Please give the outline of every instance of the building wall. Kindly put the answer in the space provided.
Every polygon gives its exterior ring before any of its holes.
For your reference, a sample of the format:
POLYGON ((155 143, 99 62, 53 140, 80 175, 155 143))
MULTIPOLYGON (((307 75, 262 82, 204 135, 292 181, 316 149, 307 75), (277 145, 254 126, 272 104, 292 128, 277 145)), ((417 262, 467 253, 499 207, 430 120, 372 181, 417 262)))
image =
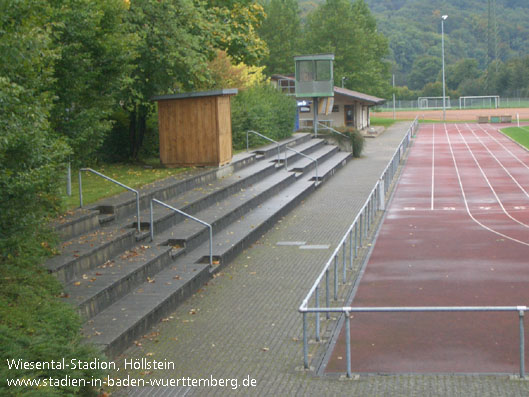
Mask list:
MULTIPOLYGON (((318 114, 318 120, 323 123, 329 123, 333 128, 345 126, 345 105, 353 105, 355 108, 355 114, 354 127, 357 129, 363 129, 369 127, 369 107, 362 103, 343 96, 336 95, 334 98, 334 106, 338 106, 338 111, 328 114, 330 115, 318 114)), ((300 112, 300 127, 311 127, 313 119, 313 110, 312 105, 309 105, 310 111, 311 112, 305 113, 300 112)))

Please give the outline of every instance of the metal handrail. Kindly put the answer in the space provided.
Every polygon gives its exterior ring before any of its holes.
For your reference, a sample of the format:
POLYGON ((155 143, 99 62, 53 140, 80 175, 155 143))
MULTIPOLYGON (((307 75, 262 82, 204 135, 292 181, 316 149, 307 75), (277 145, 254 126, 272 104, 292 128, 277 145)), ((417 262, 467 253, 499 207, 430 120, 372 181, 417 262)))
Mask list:
POLYGON ((315 291, 316 286, 320 283, 324 276, 325 272, 332 263, 333 258, 338 254, 342 244, 344 244, 347 237, 352 231, 365 214, 367 208, 372 201, 376 190, 380 185, 382 180, 385 188, 389 187, 388 180, 393 178, 395 169, 395 162, 397 159, 400 163, 400 156, 401 148, 408 145, 411 134, 416 127, 418 120, 418 116, 416 118, 408 129, 407 133, 400 142, 391 159, 381 174, 381 176, 368 196, 368 197, 353 221, 342 238, 320 274, 309 291, 300 307, 300 311, 310 298, 315 291), (390 176, 388 178, 388 172, 390 172, 390 176))
POLYGON ((101 173, 90 168, 81 168, 78 175, 79 185, 79 189, 80 207, 83 208, 82 184, 82 171, 90 172, 101 177, 122 187, 136 194, 136 212, 137 231, 139 232, 141 231, 140 218, 139 192, 138 191, 115 180, 101 173))
POLYGON ((330 131, 342 136, 343 137, 348 138, 348 136, 336 130, 330 126, 328 126, 320 122, 316 123, 325 129, 331 130, 330 131))
MULTIPOLYGON (((328 320, 331 312, 373 311, 373 312, 396 311, 447 311, 447 309, 431 307, 425 308, 364 308, 342 307, 330 307, 330 268, 334 263, 334 300, 338 301, 338 259, 342 250, 343 268, 343 283, 346 284, 346 249, 347 239, 349 239, 349 257, 350 267, 352 271, 354 259, 357 255, 358 248, 362 246, 362 238, 367 238, 370 226, 374 223, 376 212, 380 210, 385 210, 385 200, 391 182, 396 174, 402 158, 410 144, 411 137, 415 135, 418 125, 418 115, 411 124, 408 129, 374 187, 369 194, 365 202, 330 257, 302 302, 298 310, 303 316, 303 351, 305 368, 309 368, 308 357, 307 322, 307 316, 308 312, 325 313, 328 320), (325 278, 325 295, 326 307, 319 307, 319 295, 320 285, 325 278), (316 306, 309 308, 307 303, 314 295, 316 306)), ((518 307, 471 307, 449 308, 455 311, 492 311, 519 310, 522 322, 523 313, 526 309, 523 305, 518 307)), ((320 341, 320 318, 317 314, 315 324, 316 341, 320 341)), ((520 371, 522 378, 524 373, 524 364, 523 359, 521 355, 520 371)), ((347 376, 351 377, 350 364, 350 353, 348 349, 348 371, 347 376)), ((350 328, 349 321, 346 321, 346 332, 349 336, 350 328)), ((522 338, 520 344, 522 351, 524 348, 524 342, 522 338)), ((522 330, 523 323, 519 322, 522 330)))
POLYGON ((287 150, 289 150, 296 153, 301 156, 306 158, 314 162, 315 162, 315 174, 316 184, 318 181, 318 164, 317 159, 311 157, 301 152, 291 148, 287 146, 285 152, 285 170, 288 171, 287 158, 287 150))
POLYGON ((350 318, 349 314, 352 312, 375 312, 379 313, 384 312, 476 312, 500 312, 513 311, 518 312, 519 322, 519 379, 525 379, 525 354, 524 313, 529 309, 525 306, 454 306, 452 307, 352 307, 330 308, 306 308, 302 311, 303 315, 304 355, 304 360, 305 368, 308 368, 308 349, 306 344, 307 326, 306 314, 309 312, 315 313, 326 312, 341 312, 345 314, 345 319, 346 357, 346 365, 347 377, 352 377, 350 343, 350 318))
POLYGON ((190 215, 163 202, 159 200, 153 198, 150 202, 150 233, 151 241, 155 240, 154 239, 154 221, 153 202, 154 202, 168 209, 178 213, 205 226, 209 227, 209 262, 210 266, 213 266, 212 254, 213 250, 213 236, 212 225, 208 223, 190 215))
POLYGON ((246 133, 247 152, 248 150, 249 152, 249 133, 252 133, 269 141, 276 144, 277 146, 277 150, 278 152, 277 157, 278 165, 280 161, 280 143, 270 138, 255 131, 251 130, 247 130, 246 133))

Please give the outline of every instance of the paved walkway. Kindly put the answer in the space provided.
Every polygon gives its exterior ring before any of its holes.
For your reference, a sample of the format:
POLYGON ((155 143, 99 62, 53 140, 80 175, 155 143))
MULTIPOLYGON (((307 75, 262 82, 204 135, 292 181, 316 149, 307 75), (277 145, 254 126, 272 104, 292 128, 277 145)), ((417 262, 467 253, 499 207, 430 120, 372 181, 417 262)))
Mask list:
MULTIPOLYGON (((319 377, 310 372, 302 371, 301 315, 296 310, 337 243, 354 218, 405 133, 409 123, 398 123, 379 137, 368 140, 363 158, 353 160, 274 227, 251 247, 238 256, 234 262, 179 308, 148 335, 117 359, 118 365, 125 359, 173 362, 175 367, 164 370, 132 370, 127 374, 133 378, 173 380, 179 382, 179 387, 158 387, 128 388, 129 395, 169 396, 180 395, 349 395, 360 396, 385 395, 397 396, 420 395, 475 395, 483 396, 528 395, 529 382, 511 381, 505 377, 483 376, 373 376, 361 377, 355 380, 341 380, 335 377, 319 377), (237 391, 233 381, 227 381, 225 386, 211 387, 182 385, 182 378, 196 379, 237 379, 237 391), (301 241, 315 245, 329 245, 329 249, 301 250, 298 246, 276 245, 287 241, 301 241), (256 387, 243 387, 243 382, 248 376, 255 381, 256 387)), ((124 377, 123 368, 116 376, 124 377)))

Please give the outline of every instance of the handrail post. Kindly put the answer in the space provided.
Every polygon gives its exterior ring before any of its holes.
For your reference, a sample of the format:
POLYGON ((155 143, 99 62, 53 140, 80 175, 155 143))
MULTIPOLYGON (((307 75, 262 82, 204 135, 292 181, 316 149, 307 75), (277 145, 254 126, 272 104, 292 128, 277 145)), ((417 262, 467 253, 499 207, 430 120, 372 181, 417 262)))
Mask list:
POLYGON ((303 347, 304 367, 305 369, 309 369, 308 354, 308 350, 307 329, 307 312, 303 312, 303 347))
POLYGON ((342 260, 343 270, 343 275, 342 273, 343 279, 343 284, 346 284, 346 240, 344 239, 342 250, 343 262, 342 260))
POLYGON ((338 267, 337 260, 338 258, 337 253, 334 258, 334 300, 337 301, 338 299, 338 267))
POLYGON ((519 312, 519 329, 520 347, 519 345, 520 351, 520 374, 519 374, 521 379, 524 379, 525 375, 525 359, 524 355, 525 347, 524 326, 524 309, 520 309, 519 312))
MULTIPOLYGON (((326 306, 327 308, 330 307, 330 295, 329 276, 329 269, 327 268, 325 273, 326 293, 326 306)), ((330 313, 328 310, 326 313, 326 318, 327 320, 330 319, 330 313)))
POLYGON ((81 175, 82 171, 90 172, 124 188, 136 194, 136 216, 137 228, 138 234, 141 230, 140 214, 139 195, 139 191, 131 188, 130 187, 107 176, 101 173, 90 168, 79 168, 79 187, 80 207, 83 208, 82 187, 82 179, 81 175))
POLYGON ((287 146, 285 146, 285 168, 288 172, 287 161, 287 152, 288 150, 293 151, 293 152, 314 162, 315 164, 315 178, 316 180, 315 182, 317 185, 319 177, 318 168, 318 163, 317 159, 311 157, 298 151, 287 146))
POLYGON ((246 133, 247 151, 249 151, 249 134, 250 132, 271 142, 276 144, 278 152, 277 161, 279 165, 280 161, 280 143, 270 138, 255 131, 251 130, 247 130, 246 133))
POLYGON ((350 264, 350 270, 353 270, 353 234, 352 227, 349 233, 349 242, 350 248, 349 252, 350 264))
POLYGON ((152 203, 155 202, 164 207, 192 220, 205 226, 209 228, 209 262, 210 266, 213 266, 212 254, 213 248, 213 238, 212 225, 188 214, 185 212, 175 208, 159 200, 152 198, 151 201, 151 239, 155 238, 154 237, 153 216, 152 203))
POLYGON ((346 349, 346 353, 347 377, 350 378, 352 377, 351 364, 351 360, 350 331, 350 313, 349 311, 345 311, 345 327, 346 349))
POLYGON ((154 226, 153 207, 153 200, 151 200, 150 203, 150 228, 149 226, 150 231, 150 235, 151 243, 154 239, 154 226))
POLYGON ((81 170, 79 170, 78 176, 79 186, 79 190, 80 208, 84 207, 83 206, 83 202, 82 189, 82 179, 81 170))
MULTIPOLYGON (((315 339, 318 343, 320 340, 320 313, 316 310, 315 316, 316 314, 315 329, 315 339)), ((315 291, 315 306, 317 310, 319 308, 319 287, 317 287, 315 291)))

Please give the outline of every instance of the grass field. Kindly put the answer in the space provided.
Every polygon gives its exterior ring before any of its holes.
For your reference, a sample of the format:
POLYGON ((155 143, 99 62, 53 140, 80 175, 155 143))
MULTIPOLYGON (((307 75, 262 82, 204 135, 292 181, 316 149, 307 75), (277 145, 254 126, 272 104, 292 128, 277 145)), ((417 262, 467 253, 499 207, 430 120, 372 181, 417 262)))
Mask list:
POLYGON ((510 127, 502 129, 502 132, 525 147, 529 149, 529 126, 524 126, 526 127, 510 127))
MULTIPOLYGON (((187 168, 165 168, 140 165, 116 163, 118 164, 105 164, 93 167, 93 169, 134 189, 155 181, 161 179, 177 174, 185 170, 187 168)), ((127 190, 94 174, 87 172, 83 172, 82 176, 83 194, 83 204, 86 205, 97 201, 102 198, 109 197, 127 190)), ((79 197, 78 170, 72 170, 72 196, 66 196, 66 174, 64 181, 64 187, 63 202, 66 210, 79 207, 79 197)))
POLYGON ((387 128, 394 124, 397 121, 390 118, 374 117, 372 116, 370 120, 370 125, 373 126, 383 126, 386 128, 387 128))

